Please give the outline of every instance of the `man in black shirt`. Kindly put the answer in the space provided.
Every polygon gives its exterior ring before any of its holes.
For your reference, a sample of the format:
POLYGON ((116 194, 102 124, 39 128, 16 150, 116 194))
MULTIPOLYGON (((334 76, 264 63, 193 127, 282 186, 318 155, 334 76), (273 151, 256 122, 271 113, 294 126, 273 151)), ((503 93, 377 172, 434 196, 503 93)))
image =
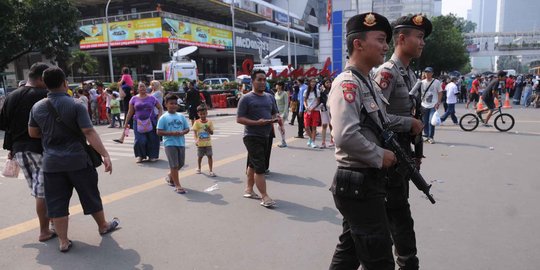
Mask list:
POLYGON ((487 123, 492 115, 495 108, 494 98, 499 99, 499 86, 500 82, 504 82, 506 79, 507 72, 503 71, 498 71, 497 78, 493 78, 488 85, 482 94, 482 99, 487 108, 477 111, 477 114, 483 123, 484 127, 492 127, 487 123), (485 120, 482 119, 481 114, 488 111, 487 115, 485 120))
POLYGON ((50 66, 44 63, 36 63, 31 66, 27 83, 10 93, 7 97, 3 108, 0 114, 0 129, 5 131, 3 148, 10 151, 8 157, 10 159, 15 158, 19 166, 23 172, 31 190, 31 195, 36 198, 36 210, 40 225, 40 232, 39 241, 46 241, 56 236, 55 232, 49 229, 49 220, 45 203, 44 182, 42 167, 42 157, 43 149, 40 139, 31 138, 28 133, 28 121, 30 112, 33 105, 40 100, 46 97, 48 92, 42 78, 42 72, 50 66))
POLYGON ((188 108, 189 118, 191 121, 192 126, 194 122, 194 121, 199 118, 197 114, 197 107, 201 104, 201 100, 200 93, 195 87, 195 82, 190 81, 188 84, 189 89, 186 93, 186 97, 185 101, 188 108))

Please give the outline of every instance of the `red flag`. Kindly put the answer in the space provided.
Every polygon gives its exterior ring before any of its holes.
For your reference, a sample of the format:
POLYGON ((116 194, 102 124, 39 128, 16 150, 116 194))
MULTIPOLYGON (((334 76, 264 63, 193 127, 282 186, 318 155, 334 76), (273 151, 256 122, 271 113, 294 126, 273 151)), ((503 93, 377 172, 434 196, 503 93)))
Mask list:
POLYGON ((329 32, 331 28, 332 14, 332 2, 333 1, 329 0, 327 2, 327 11, 326 18, 328 26, 328 30, 329 32))

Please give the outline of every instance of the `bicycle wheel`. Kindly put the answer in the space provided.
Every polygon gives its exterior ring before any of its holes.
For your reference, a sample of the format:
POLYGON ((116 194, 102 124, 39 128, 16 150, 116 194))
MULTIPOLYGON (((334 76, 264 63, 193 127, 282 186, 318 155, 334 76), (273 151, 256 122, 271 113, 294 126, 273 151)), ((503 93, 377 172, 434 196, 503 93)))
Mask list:
POLYGON ((495 124, 496 129, 502 132, 505 132, 513 128, 513 127, 515 123, 514 117, 509 114, 505 113, 502 113, 497 116, 494 121, 494 126, 495 124))
POLYGON ((459 124, 462 130, 463 129, 465 131, 472 131, 477 128, 479 124, 479 120, 477 116, 475 114, 470 113, 463 115, 460 119, 459 124))

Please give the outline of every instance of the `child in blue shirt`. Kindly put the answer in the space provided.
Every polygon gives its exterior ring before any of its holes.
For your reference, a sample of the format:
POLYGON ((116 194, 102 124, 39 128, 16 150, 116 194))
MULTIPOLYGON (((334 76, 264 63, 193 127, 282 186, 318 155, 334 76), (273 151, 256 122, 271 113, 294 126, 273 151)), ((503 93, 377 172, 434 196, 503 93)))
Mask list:
POLYGON ((185 195, 186 191, 180 184, 178 171, 185 165, 185 140, 184 135, 190 132, 189 124, 183 114, 177 113, 178 103, 177 104, 178 97, 175 95, 167 95, 165 99, 165 105, 168 111, 162 115, 158 121, 157 128, 157 135, 163 136, 163 141, 165 148, 165 152, 169 163, 170 171, 169 175, 166 180, 168 184, 175 187, 175 192, 185 195))

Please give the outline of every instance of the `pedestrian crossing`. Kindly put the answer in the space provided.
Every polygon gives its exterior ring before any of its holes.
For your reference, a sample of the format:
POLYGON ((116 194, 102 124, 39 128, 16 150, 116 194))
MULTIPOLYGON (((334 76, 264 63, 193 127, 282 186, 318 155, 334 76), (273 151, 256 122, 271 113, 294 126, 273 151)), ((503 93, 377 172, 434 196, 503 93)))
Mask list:
MULTIPOLYGON (((125 137, 123 144, 117 143, 109 139, 102 138, 103 143, 113 161, 126 158, 134 158, 134 152, 133 148, 134 142, 134 135, 132 130, 131 130, 128 137, 125 137)), ((211 137, 213 143, 222 139, 234 136, 242 135, 244 130, 243 126, 238 124, 234 121, 228 121, 224 122, 214 121, 214 133, 211 137)), ((185 136, 186 147, 195 146, 195 141, 192 130, 190 133, 185 136)), ((164 147, 161 143, 160 150, 161 154, 160 155, 164 156, 164 147)))

